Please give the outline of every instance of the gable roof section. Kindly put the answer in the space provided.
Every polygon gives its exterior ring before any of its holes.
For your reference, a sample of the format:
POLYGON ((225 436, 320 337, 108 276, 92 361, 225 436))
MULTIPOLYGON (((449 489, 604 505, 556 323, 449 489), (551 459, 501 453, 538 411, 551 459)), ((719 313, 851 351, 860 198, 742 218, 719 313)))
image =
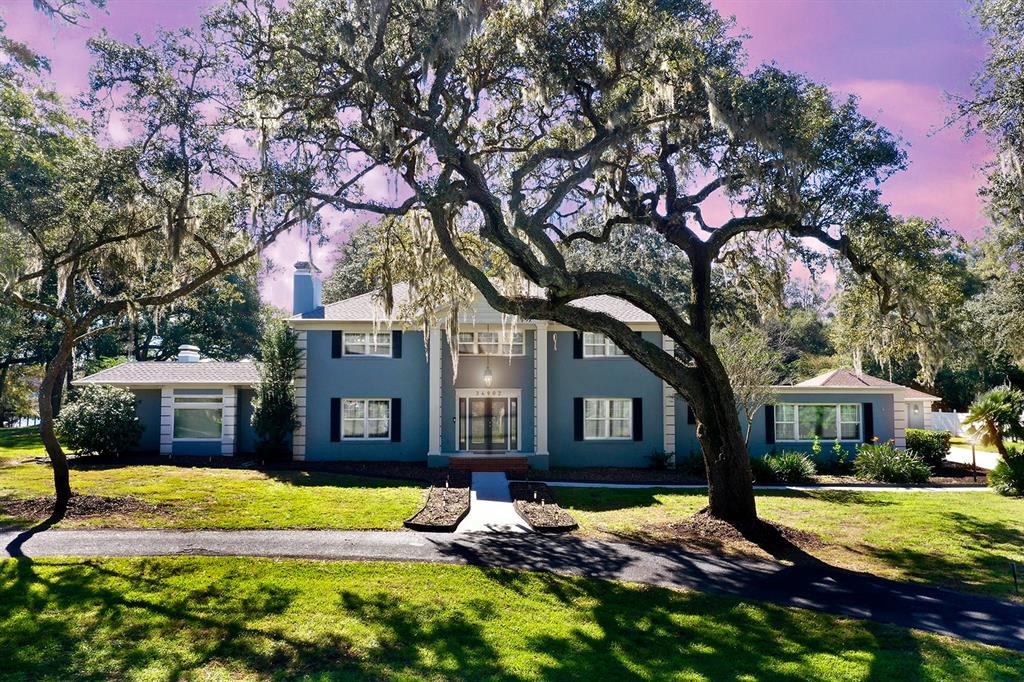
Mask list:
MULTIPOLYGON (((370 292, 320 307, 310 312, 290 317, 290 321, 319 320, 345 322, 370 322, 387 319, 383 309, 375 299, 375 292, 370 292)), ((577 300, 572 305, 595 312, 603 312, 622 322, 629 323, 655 323, 654 318, 634 305, 624 300, 606 295, 598 295, 577 300)), ((396 310, 409 300, 409 286, 405 282, 393 286, 394 301, 396 310)), ((543 295, 543 290, 538 288, 534 295, 543 295)))
POLYGON ((895 392, 902 391, 905 399, 914 400, 929 400, 936 401, 941 399, 918 390, 863 373, 858 374, 848 369, 837 369, 822 374, 794 385, 795 387, 812 388, 859 389, 889 389, 895 392))
POLYGON ((148 361, 144 362, 127 362, 74 381, 75 385, 87 385, 91 384, 123 386, 202 385, 228 385, 251 386, 259 383, 259 365, 254 362, 231 362, 205 361, 197 362, 148 361))

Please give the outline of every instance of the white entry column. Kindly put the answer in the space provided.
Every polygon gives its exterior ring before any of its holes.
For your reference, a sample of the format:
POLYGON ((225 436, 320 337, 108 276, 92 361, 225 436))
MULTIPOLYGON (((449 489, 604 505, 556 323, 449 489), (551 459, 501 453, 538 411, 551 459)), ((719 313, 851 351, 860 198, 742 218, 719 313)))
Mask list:
POLYGON ((435 327, 430 329, 428 365, 429 396, 428 455, 439 455, 441 451, 441 387, 442 367, 441 328, 435 327))
POLYGON ((548 327, 546 322, 538 322, 536 327, 535 340, 535 430, 536 437, 535 452, 539 455, 548 455, 548 327))

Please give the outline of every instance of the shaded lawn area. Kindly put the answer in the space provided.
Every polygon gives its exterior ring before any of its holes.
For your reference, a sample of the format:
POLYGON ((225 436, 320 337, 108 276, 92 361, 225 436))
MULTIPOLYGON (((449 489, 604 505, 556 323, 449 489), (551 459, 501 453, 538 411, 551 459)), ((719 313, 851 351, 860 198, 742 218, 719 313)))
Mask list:
POLYGON ((40 439, 38 427, 25 427, 23 428, 6 428, 0 429, 0 465, 27 458, 45 455, 45 450, 40 439))
MULTIPOLYGON (((762 518, 819 535, 824 545, 803 548, 809 553, 833 565, 895 578, 942 584, 958 589, 1004 596, 1013 596, 1014 588, 1009 561, 1024 562, 1024 499, 1009 498, 987 491, 956 493, 919 492, 901 493, 830 491, 757 491, 757 506, 762 518)), ((682 521, 707 505, 705 490, 554 488, 556 499, 579 521, 581 533, 594 536, 615 535, 654 541, 672 541, 670 523, 682 521)))
POLYGON ((0 678, 33 680, 100 679, 422 679, 592 680, 599 679, 920 680, 1019 679, 1024 669, 1024 654, 882 625, 727 598, 601 581, 468 567, 378 563, 331 563, 223 558, 152 558, 105 560, 0 561, 0 678))
MULTIPOLYGON (((229 529, 260 528, 400 529, 404 519, 411 517, 423 503, 426 489, 416 484, 340 474, 287 471, 264 472, 255 470, 144 465, 138 466, 79 468, 72 471, 71 482, 76 493, 112 497, 130 496, 148 503, 151 508, 84 518, 69 518, 59 523, 59 527, 177 528, 185 529, 218 528, 229 529)), ((0 469, 0 507, 4 499, 35 497, 52 494, 52 473, 48 464, 28 463, 0 469)), ((0 526, 32 526, 32 520, 7 516, 0 510, 0 526)))

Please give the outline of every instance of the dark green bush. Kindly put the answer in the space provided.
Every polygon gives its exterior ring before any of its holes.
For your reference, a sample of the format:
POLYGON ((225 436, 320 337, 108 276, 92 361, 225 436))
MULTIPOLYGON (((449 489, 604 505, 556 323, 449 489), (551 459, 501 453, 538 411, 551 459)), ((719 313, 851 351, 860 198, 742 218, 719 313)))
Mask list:
POLYGON ((989 484, 998 492, 1003 495, 1018 496, 1024 495, 1024 451, 1018 450, 1012 450, 1005 459, 1000 459, 995 468, 988 475, 989 484))
POLYGON ((676 470, 687 476, 696 476, 703 477, 707 474, 703 455, 699 452, 691 451, 686 455, 680 456, 676 458, 676 470))
POLYGON ((675 457, 674 453, 668 453, 664 451, 657 450, 647 457, 650 462, 651 468, 657 470, 666 470, 670 468, 675 457))
POLYGON ((60 441, 72 450, 79 453, 106 456, 117 456, 137 446, 144 428, 136 415, 136 397, 130 390, 107 386, 85 386, 77 391, 73 399, 63 407, 55 425, 60 441))
POLYGON ((940 465, 946 458, 950 451, 950 442, 951 436, 948 432, 919 429, 906 429, 906 442, 907 450, 917 455, 927 464, 934 467, 940 465))
POLYGON ((808 480, 816 473, 816 468, 812 459, 807 454, 791 451, 785 451, 780 453, 772 452, 761 458, 751 458, 751 467, 755 482, 764 484, 777 483, 796 483, 808 480))
POLYGON ((904 484, 921 484, 927 482, 932 470, 919 456, 909 451, 896 449, 891 443, 879 443, 875 444, 864 444, 858 447, 858 453, 854 465, 855 474, 862 479, 880 482, 904 484))

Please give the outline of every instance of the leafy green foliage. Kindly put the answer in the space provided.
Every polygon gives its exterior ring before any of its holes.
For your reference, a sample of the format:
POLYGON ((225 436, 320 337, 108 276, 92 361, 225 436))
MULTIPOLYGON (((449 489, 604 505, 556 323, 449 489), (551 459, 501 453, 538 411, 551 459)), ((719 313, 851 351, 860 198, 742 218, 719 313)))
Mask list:
POLYGON ((281 321, 274 321, 268 327, 261 346, 263 360, 260 366, 260 380, 253 403, 252 424, 259 439, 257 446, 258 453, 263 459, 282 458, 286 456, 286 439, 298 425, 297 408, 293 382, 295 374, 301 366, 303 351, 297 347, 298 334, 281 321))
POLYGON ((934 467, 940 465, 946 458, 950 451, 950 432, 907 428, 906 433, 906 444, 907 450, 917 455, 928 465, 934 467))
POLYGON ((1020 451, 1012 451, 998 461, 995 468, 988 475, 989 484, 1000 494, 1012 496, 1024 496, 1024 450, 1020 451))
POLYGON ((789 484, 807 481, 817 473, 817 469, 813 460, 806 454, 794 451, 785 451, 777 453, 768 453, 762 458, 752 458, 751 465, 755 475, 755 480, 760 483, 776 483, 789 484))
POLYGON ((328 304, 368 292, 381 285, 380 277, 375 277, 374 263, 382 233, 381 226, 375 222, 367 222, 359 225, 350 232, 344 241, 336 247, 331 273, 323 282, 323 303, 328 304))
POLYGON ((646 457, 649 460, 651 468, 655 470, 666 470, 670 468, 675 458, 675 454, 659 450, 646 457))
POLYGON ((931 474, 931 469, 919 456, 909 451, 896 449, 891 443, 860 444, 854 464, 854 469, 857 476, 862 479, 879 482, 902 484, 924 484, 931 474))
POLYGON ((1024 437, 1024 425, 1021 420, 1024 413, 1024 391, 1006 386, 1001 386, 989 390, 979 395, 971 405, 963 423, 969 434, 978 438, 983 445, 994 446, 1005 458, 1006 450, 1004 442, 1008 437, 1024 437))
POLYGON ((82 454, 91 454, 112 457, 125 453, 138 444, 144 428, 136 415, 136 397, 130 390, 111 386, 85 386, 78 390, 73 399, 65 405, 55 424, 61 442, 72 450, 82 454))

